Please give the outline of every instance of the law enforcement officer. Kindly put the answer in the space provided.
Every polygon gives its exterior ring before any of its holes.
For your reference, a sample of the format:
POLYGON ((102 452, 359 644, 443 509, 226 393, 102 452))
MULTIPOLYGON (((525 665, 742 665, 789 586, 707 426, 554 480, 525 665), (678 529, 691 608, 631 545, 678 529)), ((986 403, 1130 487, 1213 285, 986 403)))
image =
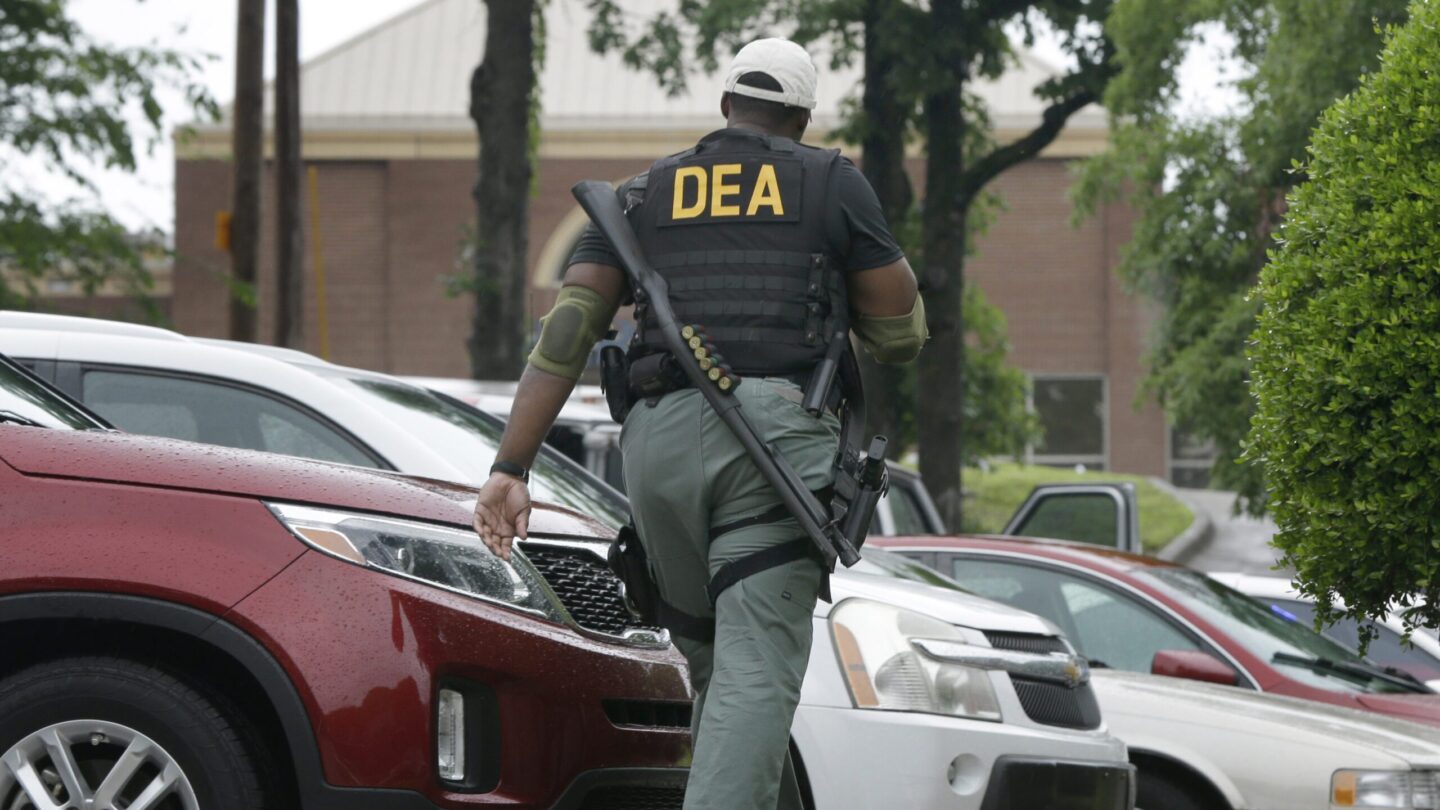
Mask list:
MULTIPOLYGON (((913 273, 887 227, 875 194, 858 170, 837 152, 799 144, 815 105, 816 71, 806 51, 785 39, 762 39, 743 47, 731 64, 719 106, 727 124, 684 152, 664 158, 621 190, 631 224, 651 264, 667 279, 679 321, 704 325, 707 340, 744 382, 734 391, 756 428, 818 492, 829 484, 840 431, 834 414, 813 416, 799 405, 808 374, 824 356, 828 336, 848 326, 880 362, 907 362, 916 356, 928 333, 913 273)), ((698 392, 677 375, 656 373, 641 380, 643 391, 626 419, 621 440, 624 474, 638 531, 662 600, 670 609, 669 629, 690 667, 695 692, 694 756, 684 806, 691 810, 799 810, 801 802, 787 753, 790 728, 811 647, 812 614, 824 573, 813 559, 795 559, 746 575, 711 599, 706 587, 727 566, 803 535, 737 442, 698 392)), ((629 290, 618 261, 592 226, 577 247, 522 379, 491 477, 480 491, 474 527, 491 549, 508 559, 513 537, 525 537, 530 503, 524 479, 543 439, 629 290)), ((632 382, 665 351, 643 306, 637 308, 638 333, 628 349, 632 382)))

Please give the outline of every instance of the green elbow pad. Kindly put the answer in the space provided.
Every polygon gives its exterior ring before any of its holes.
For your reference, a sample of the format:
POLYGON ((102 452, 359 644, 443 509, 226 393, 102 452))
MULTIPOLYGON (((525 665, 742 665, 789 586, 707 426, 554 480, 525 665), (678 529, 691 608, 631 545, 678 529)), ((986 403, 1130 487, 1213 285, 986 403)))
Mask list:
POLYGON ((584 370, 591 350, 608 329, 611 316, 611 307, 599 293, 583 286, 566 286, 561 290, 554 306, 548 315, 543 318, 539 340, 529 356, 529 363, 540 370, 571 380, 577 380, 584 370))
POLYGON ((878 362, 892 364, 906 363, 915 359, 929 336, 922 297, 917 295, 912 311, 905 315, 880 317, 861 314, 856 317, 853 328, 864 346, 878 362))

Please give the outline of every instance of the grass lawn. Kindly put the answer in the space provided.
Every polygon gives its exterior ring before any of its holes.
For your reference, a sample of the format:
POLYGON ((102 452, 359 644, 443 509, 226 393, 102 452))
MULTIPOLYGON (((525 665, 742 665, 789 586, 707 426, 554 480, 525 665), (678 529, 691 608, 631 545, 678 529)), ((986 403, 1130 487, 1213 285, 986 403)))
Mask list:
POLYGON ((986 473, 974 468, 964 469, 963 484, 966 495, 964 506, 964 532, 995 533, 1000 531, 1035 486, 1043 483, 1132 482, 1137 487, 1142 545, 1147 552, 1157 551, 1189 527, 1195 516, 1185 504, 1154 485, 1144 476, 1099 472, 1078 473, 1065 469, 1014 464, 997 464, 986 473))

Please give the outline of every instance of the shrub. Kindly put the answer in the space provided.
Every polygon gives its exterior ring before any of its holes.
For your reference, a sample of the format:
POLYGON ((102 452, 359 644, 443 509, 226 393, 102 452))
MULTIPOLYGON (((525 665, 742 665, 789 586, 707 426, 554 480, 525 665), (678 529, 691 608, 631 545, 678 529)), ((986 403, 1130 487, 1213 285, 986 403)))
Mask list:
POLYGON ((1416 0, 1408 24, 1388 31, 1381 68, 1326 112, 1314 134, 1306 165, 1296 167, 1309 177, 1290 197, 1287 216, 1257 290, 1263 304, 1252 348, 1252 389, 1258 401, 1245 458, 1264 465, 1279 533, 1275 541, 1297 573, 1300 588, 1327 609, 1343 598, 1346 616, 1381 615, 1393 599, 1410 606, 1415 595, 1427 597, 1428 606, 1413 608, 1408 617, 1424 625, 1440 621, 1440 418, 1440 1, 1416 0))

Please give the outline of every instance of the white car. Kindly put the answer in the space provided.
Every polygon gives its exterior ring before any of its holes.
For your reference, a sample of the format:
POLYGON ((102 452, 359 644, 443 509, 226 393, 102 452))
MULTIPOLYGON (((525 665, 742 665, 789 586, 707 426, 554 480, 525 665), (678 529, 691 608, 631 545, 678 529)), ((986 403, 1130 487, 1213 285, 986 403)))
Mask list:
MULTIPOLYGON (((972 596, 890 576, 872 562, 862 569, 840 572, 832 580, 835 605, 817 603, 811 663, 794 723, 794 745, 813 807, 823 810, 888 807, 985 808, 1078 807, 1123 810, 1133 804, 1134 778, 1123 744, 1106 732, 1087 679, 1086 667, 1053 626, 1036 616, 972 596), (923 638, 928 653, 917 653, 916 638, 923 638)), ((122 429, 389 469, 467 483, 485 480, 503 427, 498 420, 461 403, 391 377, 333 365, 299 352, 221 341, 193 340, 172 332, 76 318, 0 312, 0 351, 22 362, 122 429)), ((580 628, 640 644, 664 643, 664 633, 638 625, 625 610, 604 558, 606 544, 527 540, 521 552, 546 576, 580 628)), ((622 496, 552 452, 544 453, 532 472, 532 492, 540 499, 571 507, 618 527, 626 509, 622 496)))
POLYGON ((1180 790, 1147 796, 1153 803, 1136 805, 1142 810, 1320 810, 1349 807, 1440 808, 1440 729, 1333 705, 1174 678, 1098 669, 1092 679, 1108 724, 1126 743, 1141 769, 1170 767, 1180 790))
MULTIPOLYGON (((601 389, 596 386, 579 386, 562 410, 547 442, 623 493, 622 457, 619 448, 620 426, 613 421, 601 389)), ((883 536, 944 533, 943 522, 933 501, 917 473, 892 462, 889 466, 890 484, 877 505, 871 532, 883 536)), ((411 382, 450 395, 503 418, 508 418, 515 391, 515 383, 480 381, 453 378, 405 377, 411 382)))
MULTIPOLYGON (((1377 635, 1371 642, 1366 654, 1368 658, 1384 666, 1392 667, 1424 681, 1433 689, 1440 692, 1440 643, 1434 628, 1419 628, 1412 632, 1408 646, 1402 640, 1406 631, 1399 615, 1391 614, 1373 625, 1377 635)), ((1207 574, 1212 578, 1263 602, 1280 615, 1309 626, 1313 625, 1315 614, 1313 602, 1298 592, 1288 578, 1234 573, 1212 573, 1207 574)), ((1360 624, 1352 619, 1343 619, 1320 631, 1325 635, 1351 648, 1358 648, 1360 624)))
MULTIPOLYGON (((1130 759, 1139 772, 1137 806, 1141 810, 1289 810, 1351 807, 1440 808, 1440 729, 1345 707, 1184 679, 1096 668, 1091 679, 1109 729, 1126 743, 1130 759)), ((914 568, 892 567, 897 576, 961 587, 920 562, 901 557, 914 568)), ((866 560, 878 560, 871 550, 866 549, 866 560)))

